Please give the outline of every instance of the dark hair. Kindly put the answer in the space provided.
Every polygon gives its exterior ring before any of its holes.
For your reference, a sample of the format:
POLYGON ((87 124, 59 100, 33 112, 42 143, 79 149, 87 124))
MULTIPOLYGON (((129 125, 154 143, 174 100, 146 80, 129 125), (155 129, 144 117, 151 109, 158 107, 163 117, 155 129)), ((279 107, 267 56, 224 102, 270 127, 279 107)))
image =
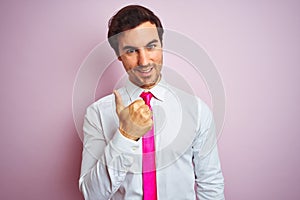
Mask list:
POLYGON ((130 5, 123 8, 116 13, 109 21, 108 25, 109 29, 108 34, 108 38, 110 45, 114 50, 117 55, 119 55, 118 42, 118 38, 116 35, 124 31, 126 31, 134 28, 138 26, 143 23, 148 21, 156 25, 160 41, 162 45, 162 42, 163 28, 161 23, 158 17, 150 10, 142 6, 138 5, 130 5))

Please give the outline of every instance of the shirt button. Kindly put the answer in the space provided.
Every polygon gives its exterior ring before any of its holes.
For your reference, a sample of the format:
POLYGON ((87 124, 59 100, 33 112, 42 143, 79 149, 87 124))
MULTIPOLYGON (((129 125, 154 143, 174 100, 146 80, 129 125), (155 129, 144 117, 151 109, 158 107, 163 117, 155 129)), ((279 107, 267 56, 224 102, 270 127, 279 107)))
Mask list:
POLYGON ((132 147, 132 150, 135 151, 137 150, 137 147, 132 147))

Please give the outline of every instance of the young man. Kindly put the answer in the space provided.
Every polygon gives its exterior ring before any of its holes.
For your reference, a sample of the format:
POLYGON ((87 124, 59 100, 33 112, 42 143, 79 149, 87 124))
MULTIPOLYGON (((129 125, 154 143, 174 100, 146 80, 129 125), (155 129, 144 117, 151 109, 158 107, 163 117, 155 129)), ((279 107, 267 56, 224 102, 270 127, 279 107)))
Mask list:
POLYGON ((107 199, 119 200, 124 199, 142 199, 179 200, 183 199, 192 200, 198 199, 207 200, 219 200, 224 199, 224 183, 219 161, 215 136, 213 118, 209 108, 199 99, 167 84, 161 74, 163 60, 162 43, 163 28, 159 19, 149 10, 141 6, 132 5, 123 8, 110 20, 108 36, 110 44, 127 72, 129 80, 125 87, 119 89, 112 94, 101 99, 88 107, 84 124, 84 145, 81 174, 79 182, 81 190, 86 200, 107 199), (214 141, 207 152, 207 143, 214 141))

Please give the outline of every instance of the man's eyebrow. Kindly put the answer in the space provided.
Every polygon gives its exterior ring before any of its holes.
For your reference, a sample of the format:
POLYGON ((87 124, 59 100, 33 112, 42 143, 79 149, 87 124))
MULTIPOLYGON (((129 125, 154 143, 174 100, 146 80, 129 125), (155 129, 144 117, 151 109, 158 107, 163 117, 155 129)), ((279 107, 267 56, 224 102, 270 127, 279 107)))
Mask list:
POLYGON ((159 41, 157 39, 153 39, 153 40, 149 42, 146 46, 148 46, 154 43, 157 43, 159 41))
MULTIPOLYGON (((131 46, 127 45, 128 46, 124 46, 122 49, 124 50, 131 49, 138 49, 138 47, 131 46)), ((154 39, 148 43, 147 44, 146 46, 148 46, 154 43, 158 43, 158 40, 156 39, 154 39)))
POLYGON ((131 46, 127 46, 129 45, 126 46, 122 48, 123 50, 132 49, 137 49, 137 47, 131 46))

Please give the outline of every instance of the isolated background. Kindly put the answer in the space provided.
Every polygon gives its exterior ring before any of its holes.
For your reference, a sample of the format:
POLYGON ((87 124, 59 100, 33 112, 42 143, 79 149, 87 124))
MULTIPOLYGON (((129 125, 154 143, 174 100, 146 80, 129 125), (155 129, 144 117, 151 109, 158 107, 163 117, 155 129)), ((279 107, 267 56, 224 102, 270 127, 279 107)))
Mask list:
MULTIPOLYGON (((134 1, 154 10, 162 20, 165 27, 182 33, 193 39, 205 49, 215 64, 222 78, 226 93, 226 118, 221 138, 218 143, 226 187, 226 198, 232 200, 265 200, 300 199, 299 183, 300 179, 299 133, 300 101, 299 79, 300 75, 300 22, 299 1, 284 1, 177 1, 134 1)), ((0 0, 0 7, 0 125, 1 129, 0 150, 0 199, 39 199, 48 200, 83 199, 78 190, 78 180, 80 169, 82 143, 75 128, 72 112, 72 91, 77 72, 84 59, 95 46, 106 39, 107 23, 113 12, 132 1, 68 0, 18 0, 0 0)))

